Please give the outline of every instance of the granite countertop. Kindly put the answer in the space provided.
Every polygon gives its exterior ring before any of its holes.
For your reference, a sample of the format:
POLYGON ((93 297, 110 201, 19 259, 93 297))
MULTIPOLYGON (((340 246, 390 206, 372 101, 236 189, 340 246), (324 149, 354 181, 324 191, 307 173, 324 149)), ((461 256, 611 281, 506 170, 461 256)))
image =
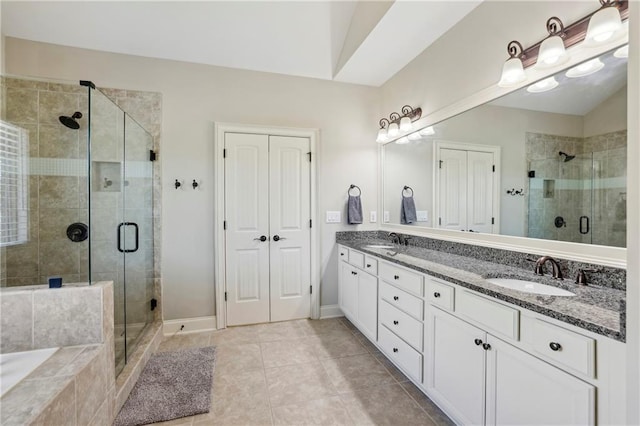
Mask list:
POLYGON ((392 256, 393 250, 367 247, 372 244, 384 244, 389 245, 389 241, 379 241, 351 239, 347 240, 338 239, 338 243, 388 261, 450 282, 486 295, 530 310, 625 343, 625 291, 608 287, 574 284, 573 279, 555 280, 550 275, 540 276, 533 274, 534 265, 529 270, 459 255, 418 247, 402 247, 398 253, 392 256), (569 290, 577 295, 572 297, 550 296, 526 293, 501 287, 487 282, 487 278, 513 278, 537 282, 569 290))

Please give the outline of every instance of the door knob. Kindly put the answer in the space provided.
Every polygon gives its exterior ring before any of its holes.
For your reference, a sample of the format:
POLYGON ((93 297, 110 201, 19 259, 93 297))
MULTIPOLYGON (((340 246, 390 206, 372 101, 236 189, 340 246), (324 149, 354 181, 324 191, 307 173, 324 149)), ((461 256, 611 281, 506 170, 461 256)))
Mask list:
POLYGON ((287 238, 283 237, 281 237, 277 234, 273 236, 273 240, 277 242, 277 241, 281 240, 285 240, 287 238))
POLYGON ((258 238, 254 238, 254 240, 264 242, 267 240, 267 237, 263 235, 258 238))

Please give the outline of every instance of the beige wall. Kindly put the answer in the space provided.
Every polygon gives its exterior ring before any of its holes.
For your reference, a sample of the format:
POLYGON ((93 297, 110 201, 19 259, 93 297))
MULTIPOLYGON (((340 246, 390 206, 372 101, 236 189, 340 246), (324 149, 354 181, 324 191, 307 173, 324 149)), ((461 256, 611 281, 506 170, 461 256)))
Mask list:
POLYGON ((586 137, 605 134, 621 130, 627 129, 627 93, 628 89, 626 85, 621 89, 584 116, 584 127, 583 136, 586 137))
MULTIPOLYGON (((164 319, 173 319, 214 315, 213 244, 213 218, 215 210, 213 194, 213 125, 215 121, 320 129, 320 141, 318 145, 319 218, 321 223, 326 210, 343 210, 348 185, 356 182, 363 190, 363 208, 365 212, 376 209, 376 124, 379 117, 379 92, 374 88, 309 79, 92 51, 6 38, 6 69, 9 74, 67 79, 71 80, 90 79, 99 86, 161 92, 163 96, 163 145, 160 153, 163 172, 162 259, 164 319), (190 181, 195 178, 203 183, 199 191, 176 191, 171 184, 176 178, 190 181)), ((319 224, 322 249, 322 305, 337 304, 337 275, 334 231, 348 229, 374 229, 375 225, 348 226, 319 224)))

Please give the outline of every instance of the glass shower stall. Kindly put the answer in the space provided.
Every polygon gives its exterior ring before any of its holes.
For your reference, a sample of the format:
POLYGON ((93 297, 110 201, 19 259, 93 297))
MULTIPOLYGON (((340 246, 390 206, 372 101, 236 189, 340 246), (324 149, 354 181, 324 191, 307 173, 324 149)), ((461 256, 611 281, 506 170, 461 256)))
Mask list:
POLYGON ((126 112, 100 91, 95 89, 88 86, 89 126, 89 206, 91 231, 89 248, 90 254, 89 272, 91 282, 110 280, 114 282, 114 329, 116 365, 116 375, 122 370, 145 328, 152 320, 156 301, 153 297, 154 267, 153 222, 153 140, 152 136, 126 112))
POLYGON ((63 283, 114 281, 115 338, 116 372, 120 372, 135 348, 146 327, 154 318, 154 244, 153 137, 123 109, 90 82, 72 82, 1 76, 0 82, 0 184, 2 191, 0 206, 0 286, 23 286, 48 283, 49 278, 59 277, 63 283))

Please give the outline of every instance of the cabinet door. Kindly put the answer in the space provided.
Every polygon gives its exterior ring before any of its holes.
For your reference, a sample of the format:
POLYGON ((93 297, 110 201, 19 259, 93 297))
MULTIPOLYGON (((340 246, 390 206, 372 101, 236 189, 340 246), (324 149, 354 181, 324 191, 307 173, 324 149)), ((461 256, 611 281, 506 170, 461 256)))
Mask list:
POLYGON ((340 262, 339 296, 339 306, 345 316, 353 322, 357 324, 358 283, 357 270, 344 262, 340 262))
POLYGON ((487 425, 505 424, 590 425, 595 424, 595 387, 559 369, 490 335, 488 341, 490 347, 487 351, 487 425))
POLYGON ((482 345, 485 341, 486 333, 481 330, 434 307, 429 307, 428 322, 425 343, 426 360, 425 365, 425 385, 431 397, 453 418, 456 423, 465 424, 483 424, 485 417, 485 363, 486 353, 482 345))
POLYGON ((357 305, 358 313, 358 322, 363 333, 373 341, 377 341, 377 318, 378 282, 377 277, 371 275, 363 272, 357 271, 358 275, 358 301, 357 305))

